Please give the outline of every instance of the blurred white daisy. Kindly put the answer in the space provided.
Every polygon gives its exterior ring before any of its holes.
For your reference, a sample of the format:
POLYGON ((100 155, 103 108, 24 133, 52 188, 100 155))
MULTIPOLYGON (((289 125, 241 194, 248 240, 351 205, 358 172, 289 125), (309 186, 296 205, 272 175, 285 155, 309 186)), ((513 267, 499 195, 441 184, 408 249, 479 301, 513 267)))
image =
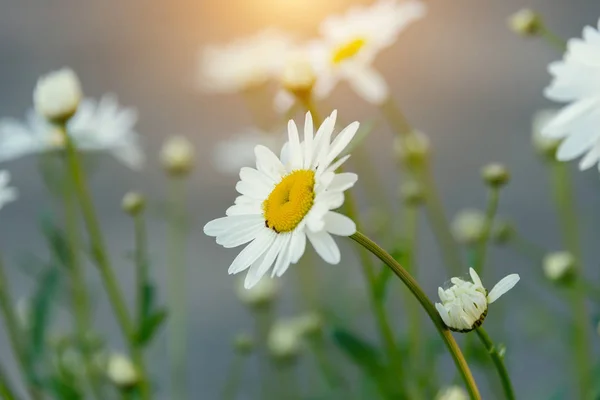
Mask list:
POLYGON ((255 160, 255 155, 254 150, 257 145, 261 145, 265 146, 271 150, 280 149, 285 142, 284 135, 265 132, 259 129, 251 128, 246 131, 230 138, 217 143, 213 153, 213 163, 216 169, 223 173, 236 173, 243 167, 247 167, 253 165, 255 160))
POLYGON ((418 1, 412 1, 398 2, 394 0, 381 0, 370 7, 358 6, 352 8, 344 15, 330 17, 323 21, 320 28, 321 37, 319 41, 312 43, 310 51, 316 67, 317 78, 314 90, 317 97, 325 97, 341 79, 347 80, 353 89, 367 101, 378 104, 382 103, 388 96, 388 87, 383 77, 372 65, 377 54, 394 43, 401 31, 413 21, 424 16, 425 12, 425 5, 418 1))
POLYGON ((470 268, 469 272, 473 282, 466 281, 456 277, 451 279, 452 286, 445 290, 438 287, 438 295, 443 303, 436 303, 435 306, 443 320, 450 330, 461 332, 468 332, 480 326, 487 315, 488 305, 494 302, 509 290, 513 288, 520 278, 518 274, 511 274, 499 281, 489 293, 484 287, 478 275, 474 269, 470 268))
POLYGON ((354 122, 343 129, 332 142, 337 114, 335 110, 323 123, 314 135, 312 116, 307 112, 304 129, 304 139, 301 143, 296 124, 290 120, 288 126, 288 142, 283 146, 280 159, 265 146, 260 145, 255 148, 256 168, 242 167, 236 190, 241 194, 226 212, 226 217, 216 219, 206 224, 203 231, 208 235, 216 237, 217 243, 228 249, 249 243, 236 257, 229 268, 229 273, 233 274, 248 270, 245 281, 245 288, 251 288, 273 267, 271 276, 281 276, 291 264, 297 263, 305 251, 306 239, 310 241, 318 254, 328 263, 337 264, 340 260, 340 250, 330 234, 345 236, 355 234, 356 224, 349 218, 332 210, 341 207, 344 201, 344 191, 353 186, 358 176, 353 173, 334 173, 348 159, 348 155, 336 160, 356 134, 360 123, 354 122))
POLYGON ((458 386, 451 386, 443 389, 437 394, 435 400, 468 400, 469 396, 467 392, 462 387, 458 386))
POLYGON ((561 161, 570 161, 580 156, 585 155, 580 162, 579 166, 582 171, 596 165, 600 159, 600 93, 600 31, 590 26, 586 26, 583 31, 583 39, 575 38, 568 41, 567 50, 562 60, 550 64, 548 69, 553 76, 552 82, 545 90, 546 97, 555 101, 569 103, 556 114, 542 130, 542 134, 550 138, 559 139, 564 139, 560 145, 556 154, 556 158, 561 161))
POLYGON ((275 75, 280 68, 281 55, 285 53, 291 42, 290 38, 283 33, 270 29, 261 32, 253 36, 235 41, 229 44, 221 46, 208 46, 200 53, 200 70, 199 83, 202 88, 212 92, 231 93, 242 91, 264 84, 275 75))
POLYGON ((0 209, 4 207, 4 205, 8 203, 16 200, 18 196, 18 193, 16 189, 8 186, 10 181, 10 172, 3 170, 0 173, 0 209))
MULTIPOLYGON (((108 152, 131 168, 138 169, 143 165, 144 156, 140 146, 138 133, 133 130, 134 126, 137 121, 137 114, 135 110, 130 108, 121 108, 114 95, 105 95, 98 101, 87 99, 83 100, 75 114, 67 123, 67 129, 77 148, 82 151, 104 151, 108 152)), ((25 123, 9 118, 0 119, 0 162, 14 159, 30 154, 59 150, 64 148, 64 139, 61 132, 57 128, 32 110, 28 113, 25 123)))

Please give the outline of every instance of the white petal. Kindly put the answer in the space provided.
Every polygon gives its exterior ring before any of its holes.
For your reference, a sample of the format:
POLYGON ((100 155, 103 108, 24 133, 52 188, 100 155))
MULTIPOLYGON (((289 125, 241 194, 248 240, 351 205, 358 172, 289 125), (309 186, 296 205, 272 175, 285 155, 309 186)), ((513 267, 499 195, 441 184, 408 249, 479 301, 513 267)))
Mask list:
POLYGON ((290 158, 289 160, 291 169, 299 169, 303 167, 303 161, 302 150, 299 138, 298 130, 294 120, 288 120, 288 141, 290 148, 290 158))
POLYGON ((579 169, 583 171, 590 168, 597 163, 600 159, 600 147, 599 145, 600 143, 596 143, 596 144, 586 155, 580 162, 579 165, 579 169))
POLYGON ((256 238, 239 253, 230 266, 228 272, 230 274, 235 274, 246 269, 251 265, 268 250, 277 236, 275 232, 265 227, 264 229, 259 232, 256 238))
POLYGON ((482 281, 481 280, 475 269, 471 268, 469 269, 469 273, 473 282, 475 285, 483 287, 482 281))
POLYGON ((572 128, 573 124, 578 122, 578 120, 597 107, 598 107, 599 100, 595 98, 587 98, 575 102, 565 107, 558 112, 555 117, 550 120, 546 126, 542 127, 542 134, 545 136, 555 138, 562 138, 567 135, 572 128))
POLYGON ((261 221, 259 221, 253 225, 246 226, 242 228, 227 232, 219 236, 216 241, 217 243, 225 248, 231 248, 236 247, 249 242, 255 239, 258 234, 262 231, 262 227, 264 227, 264 223, 261 221))
POLYGON ((382 75, 373 68, 367 67, 369 68, 358 68, 349 73, 348 79, 349 83, 356 92, 368 102, 378 105, 383 103, 389 95, 389 90, 386 82, 382 75))
POLYGON ((512 274, 507 276, 497 283, 494 287, 489 293, 487 297, 489 303, 491 304, 508 291, 513 288, 520 279, 519 274, 512 274))
POLYGON ((270 149, 262 145, 257 145, 255 148, 256 161, 256 165, 257 169, 265 174, 275 182, 279 182, 285 170, 284 166, 280 160, 270 149))
POLYGON ((451 326, 451 321, 447 310, 443 305, 439 303, 435 303, 435 306, 445 325, 447 326, 451 326))
POLYGON ((262 207, 258 204, 236 204, 231 206, 227 209, 225 213, 227 216, 242 215, 262 215, 263 213, 262 207))
POLYGON ((273 180, 268 176, 266 174, 262 173, 257 170, 253 168, 247 167, 241 167, 239 174, 240 180, 250 182, 248 183, 264 186, 269 190, 272 189, 273 185, 278 182, 273 180))
POLYGON ((347 126, 336 138, 333 142, 327 155, 319 164, 319 170, 326 170, 333 161, 337 158, 350 142, 354 137, 359 128, 360 124, 358 122, 354 122, 347 126))
POLYGON ((246 289, 249 289, 255 285, 267 272, 271 267, 282 249, 283 246, 286 242, 286 238, 281 235, 277 235, 274 241, 264 255, 264 257, 260 262, 255 262, 247 273, 244 285, 246 289))
POLYGON ((236 185, 236 190, 241 194, 249 197, 256 200, 262 200, 266 199, 269 195, 272 189, 265 187, 267 186, 253 184, 247 181, 239 181, 236 185))
POLYGON ((328 191, 335 191, 342 192, 352 187, 356 182, 358 178, 358 175, 354 173, 341 173, 335 175, 332 181, 327 188, 328 191))
POLYGON ((302 230, 297 229, 291 236, 290 249, 291 250, 290 255, 292 263, 297 263, 305 252, 306 244, 306 235, 302 230))
POLYGON ((350 158, 350 154, 347 155, 341 158, 334 163, 329 166, 325 172, 334 172, 350 158))
POLYGON ((581 129, 574 132, 565 139, 559 146, 556 156, 557 160, 562 161, 570 161, 580 156, 587 151, 589 151, 594 144, 599 139, 600 131, 596 127, 590 126, 589 129, 581 129))
POLYGON ((333 211, 329 211, 324 217, 325 226, 325 230, 330 233, 335 235, 342 236, 348 236, 353 235, 356 231, 356 225, 353 220, 346 216, 333 211))
POLYGON ((311 167, 313 159, 313 138, 314 134, 313 121, 311 113, 307 112, 305 117, 304 134, 304 143, 303 141, 304 149, 304 161, 303 168, 308 169, 311 167))
POLYGON ((272 271, 272 276, 280 276, 286 271, 289 266, 291 262, 291 248, 292 234, 286 233, 281 235, 285 241, 275 263, 274 267, 272 271))
POLYGON ((306 233, 309 240, 315 249, 322 259, 328 263, 333 264, 337 264, 340 262, 341 256, 339 248, 330 234, 324 231, 316 232, 311 232, 309 229, 306 233))
POLYGON ((230 230, 242 229, 245 227, 253 225, 258 222, 262 221, 262 217, 257 215, 243 215, 241 216, 228 216, 209 221, 204 227, 204 233, 209 236, 217 236, 230 230))

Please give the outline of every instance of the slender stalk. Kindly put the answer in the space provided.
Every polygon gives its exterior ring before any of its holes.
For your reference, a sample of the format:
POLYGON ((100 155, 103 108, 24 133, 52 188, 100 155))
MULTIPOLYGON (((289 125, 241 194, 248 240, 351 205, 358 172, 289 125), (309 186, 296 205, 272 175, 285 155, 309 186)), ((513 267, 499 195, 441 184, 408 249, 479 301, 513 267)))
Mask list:
POLYGON ((489 191, 488 202, 486 212, 486 217, 485 224, 481 239, 478 244, 478 248, 475 257, 474 268, 481 277, 485 264, 488 245, 489 240, 495 217, 497 213, 499 201, 499 196, 500 190, 496 187, 491 187, 489 191))
POLYGON ((169 251, 168 255, 169 269, 169 308, 170 312, 169 329, 169 347, 171 363, 171 381, 172 399, 177 400, 187 399, 186 364, 186 354, 187 338, 186 331, 187 309, 187 288, 185 254, 187 237, 186 233, 187 229, 185 217, 185 178, 180 176, 170 176, 170 208, 169 251))
POLYGON ((65 184, 64 203, 65 206, 64 211, 65 223, 70 252, 70 264, 68 269, 70 274, 71 286, 71 299, 76 328, 75 330, 79 349, 82 353, 84 364, 92 392, 95 398, 100 399, 104 397, 102 393, 98 375, 92 359, 87 343, 86 336, 90 329, 91 324, 90 317, 89 297, 87 291, 87 285, 85 277, 85 272, 79 256, 80 242, 77 213, 77 205, 72 183, 67 178, 66 181, 71 184, 65 184))
POLYGON ((22 331, 15 313, 15 309, 9 289, 3 261, 0 256, 0 308, 3 314, 5 327, 11 347, 18 365, 21 370, 22 377, 27 384, 26 386, 30 397, 34 400, 38 400, 42 398, 41 394, 29 378, 29 371, 30 371, 24 346, 22 342, 22 331))
POLYGON ((388 266, 403 282, 414 295, 425 310, 445 343, 464 381, 468 391, 472 399, 481 399, 478 388, 467 363, 459 347, 448 328, 446 327, 434 306, 413 277, 390 255, 383 249, 374 242, 360 232, 356 232, 351 238, 378 258, 388 266))
POLYGON ((567 48, 567 43, 564 39, 557 35, 549 29, 546 25, 542 23, 540 29, 540 36, 546 40, 549 44, 561 52, 565 52, 567 48))
POLYGON ((10 382, 3 368, 0 367, 0 398, 7 400, 18 400, 15 390, 11 386, 10 382))
POLYGON ((515 400, 515 396, 514 391, 510 377, 504 363, 503 357, 502 356, 494 345, 491 339, 483 327, 480 327, 475 330, 490 355, 499 375, 505 395, 508 400, 515 400))
POLYGON ((145 306, 144 302, 146 285, 148 281, 147 239, 144 216, 141 212, 133 216, 134 221, 135 241, 135 254, 136 276, 136 322, 138 329, 143 325, 145 317, 145 306))
POLYGON ((277 399, 298 400, 302 398, 301 389, 298 384, 296 373, 296 367, 297 363, 295 359, 289 361, 276 363, 277 399))
POLYGON ((591 361, 590 357, 591 353, 590 341, 588 329, 588 314, 586 304, 586 294, 580 285, 583 280, 582 254, 580 246, 578 224, 575 202, 573 196, 573 189, 567 164, 557 161, 552 161, 552 170, 554 194, 560 221, 564 244, 577 260, 575 267, 576 271, 575 277, 571 290, 571 305, 575 319, 574 324, 574 332, 575 338, 572 342, 574 349, 575 362, 580 389, 580 397, 585 397, 589 393, 590 387, 591 361))
POLYGON ((222 400, 235 400, 237 397, 240 391, 244 369, 244 365, 247 357, 243 354, 236 353, 229 369, 228 375, 225 382, 221 396, 222 400))
POLYGON ((274 390, 271 377, 273 370, 272 360, 269 354, 268 347, 268 341, 269 333, 273 323, 273 312, 272 305, 268 304, 263 307, 258 308, 253 311, 255 322, 255 329, 257 341, 257 350, 260 372, 260 379, 261 385, 260 392, 260 398, 265 399, 269 399, 273 398, 274 390))
POLYGON ((326 352, 324 339, 321 334, 310 339, 310 346, 322 375, 329 386, 333 388, 340 388, 345 387, 347 383, 328 357, 326 352))
POLYGON ((84 171, 75 146, 63 125, 62 129, 64 134, 68 168, 73 181, 89 237, 91 248, 91 255, 97 267, 108 295, 109 300, 115 313, 117 321, 126 340, 134 362, 141 376, 140 390, 142 399, 146 400, 150 398, 149 385, 145 368, 135 343, 135 329, 127 309, 125 301, 108 257, 104 240, 96 214, 94 204, 88 188, 84 171))

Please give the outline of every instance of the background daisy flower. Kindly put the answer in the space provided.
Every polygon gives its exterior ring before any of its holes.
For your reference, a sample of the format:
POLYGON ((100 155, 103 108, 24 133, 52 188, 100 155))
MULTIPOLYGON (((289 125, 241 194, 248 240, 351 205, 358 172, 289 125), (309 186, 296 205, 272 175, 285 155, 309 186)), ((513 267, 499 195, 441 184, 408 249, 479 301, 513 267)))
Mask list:
POLYGON ((583 31, 583 39, 575 38, 568 41, 567 50, 562 60, 550 64, 548 70, 554 76, 552 81, 545 91, 546 97, 554 101, 570 103, 563 108, 547 123, 542 132, 546 137, 563 140, 556 154, 556 158, 561 161, 569 161, 584 155, 579 165, 581 171, 596 165, 600 159, 600 104, 600 31, 588 25, 583 31))
POLYGON ((281 276, 291 264, 297 263, 305 251, 307 237, 322 259, 331 264, 337 264, 340 260, 340 250, 331 235, 350 236, 356 232, 355 223, 347 217, 332 210, 341 207, 344 201, 344 191, 353 186, 358 179, 355 173, 334 173, 349 158, 349 154, 336 160, 355 135, 359 126, 358 121, 349 125, 332 140, 337 114, 335 110, 322 124, 314 135, 312 116, 307 112, 304 129, 304 140, 300 141, 296 124, 291 120, 288 125, 288 142, 284 145, 279 158, 265 146, 259 145, 255 148, 256 168, 242 168, 236 190, 241 194, 226 212, 227 216, 213 220, 205 225, 204 231, 207 235, 216 237, 217 243, 227 248, 235 247, 249 243, 236 257, 229 268, 229 273, 234 274, 248 270, 244 284, 246 288, 251 288, 272 268, 272 276, 281 276))

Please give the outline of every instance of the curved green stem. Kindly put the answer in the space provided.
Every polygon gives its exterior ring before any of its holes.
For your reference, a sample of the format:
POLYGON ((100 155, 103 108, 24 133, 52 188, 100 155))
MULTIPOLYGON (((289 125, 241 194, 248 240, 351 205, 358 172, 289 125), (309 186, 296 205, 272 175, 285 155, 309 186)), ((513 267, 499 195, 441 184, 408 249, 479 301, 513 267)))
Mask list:
POLYGON ((424 309, 435 326, 447 347, 464 381, 468 391, 472 399, 482 399, 478 388, 467 363, 459 347, 448 328, 444 324, 435 307, 415 280, 392 256, 374 242, 360 232, 356 232, 355 234, 349 237, 369 251, 387 265, 404 283, 417 299, 424 309))
POLYGON ((486 217, 484 229, 479 243, 478 244, 478 249, 475 257, 474 268, 481 277, 485 265, 487 249, 490 235, 498 208, 500 190, 496 187, 491 187, 489 193, 488 202, 486 212, 486 217))
POLYGON ((494 345, 491 339, 483 327, 478 327, 476 331, 479 337, 489 353, 496 368, 500 378, 505 395, 508 400, 515 400, 515 396, 514 391, 510 377, 504 363, 502 355, 498 351, 494 345))
POLYGON ((565 52, 567 48, 567 42, 562 38, 553 32, 542 22, 540 29, 540 36, 546 40, 549 44, 561 52, 565 52))
POLYGON ((60 127, 64 134, 68 168, 74 185, 90 240, 91 249, 91 255, 98 269, 117 320, 127 343, 133 359, 141 376, 140 390, 142 399, 146 400, 150 398, 150 390, 146 372, 141 355, 137 348, 134 326, 128 312, 123 295, 119 286, 110 261, 108 257, 104 240, 97 217, 93 201, 88 188, 85 174, 75 145, 64 127, 60 127))

